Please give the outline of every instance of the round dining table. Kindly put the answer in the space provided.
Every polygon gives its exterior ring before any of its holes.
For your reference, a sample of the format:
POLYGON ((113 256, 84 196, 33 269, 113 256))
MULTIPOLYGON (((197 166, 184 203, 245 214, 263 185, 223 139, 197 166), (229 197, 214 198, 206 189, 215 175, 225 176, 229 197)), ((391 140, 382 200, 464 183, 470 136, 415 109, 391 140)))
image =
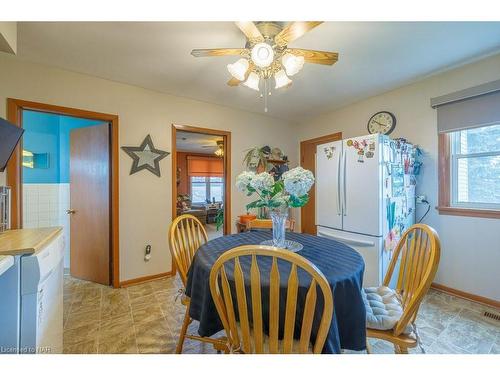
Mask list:
MULTIPOLYGON (((286 238, 303 244, 303 249, 297 253, 313 263, 323 274, 329 282, 334 298, 334 312, 326 341, 322 353, 340 353, 342 349, 357 350, 366 350, 366 313, 362 295, 362 284, 364 268, 364 262, 360 254, 350 247, 340 242, 327 238, 305 234, 293 233, 286 233, 286 238)), ((233 248, 243 245, 260 244, 262 241, 272 239, 271 231, 253 231, 225 236, 214 239, 203 245, 196 252, 187 276, 186 295, 191 298, 189 314, 191 318, 199 321, 198 333, 202 336, 210 336, 222 330, 223 326, 219 318, 209 287, 209 277, 212 266, 221 254, 233 248)), ((287 279, 286 274, 283 279, 287 279)))

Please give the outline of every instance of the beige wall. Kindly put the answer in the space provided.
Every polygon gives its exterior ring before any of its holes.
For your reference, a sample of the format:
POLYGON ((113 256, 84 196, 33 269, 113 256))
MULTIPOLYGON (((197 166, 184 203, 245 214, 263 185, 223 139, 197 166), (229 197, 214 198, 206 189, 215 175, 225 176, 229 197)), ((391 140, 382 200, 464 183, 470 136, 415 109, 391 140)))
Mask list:
MULTIPOLYGON (((381 110, 388 110, 394 113, 397 118, 397 127, 391 137, 405 137, 422 148, 425 153, 424 166, 417 185, 417 193, 427 195, 432 208, 424 222, 434 226, 439 232, 442 243, 442 257, 436 282, 458 289, 490 298, 500 300, 500 273, 498 269, 500 262, 500 220, 494 219, 469 218, 438 215, 434 208, 437 204, 437 127, 436 111, 430 107, 430 98, 483 83, 500 79, 500 54, 487 59, 430 77, 424 80, 325 114, 296 126, 296 131, 299 141, 341 131, 345 138, 367 134, 367 122, 371 115, 381 110)), ((422 213, 421 207, 416 213, 419 218, 422 213)))
MULTIPOLYGON (((116 114, 120 115, 120 145, 137 145, 149 132, 158 148, 171 150, 170 123, 186 124, 232 131, 232 187, 236 176, 243 168, 241 162, 244 150, 256 145, 270 144, 281 148, 290 156, 292 168, 297 164, 298 141, 340 131, 347 137, 365 134, 367 121, 372 114, 384 108, 396 114, 398 124, 393 136, 406 138, 422 147, 425 152, 424 168, 419 179, 418 194, 426 194, 433 207, 437 204, 437 147, 436 114, 429 104, 430 98, 500 78, 500 56, 495 56, 421 81, 317 117, 296 126, 264 116, 159 93, 97 78, 24 62, 4 54, 0 54, 0 102, 5 103, 6 97, 11 97, 116 114)), ((170 257, 166 241, 166 230, 171 220, 171 157, 161 161, 162 178, 144 172, 128 176, 131 160, 120 150, 120 267, 122 280, 160 273, 170 270, 170 257), (143 261, 144 246, 149 243, 153 246, 153 258, 148 264, 143 261)), ((436 281, 451 287, 487 297, 500 300, 500 274, 497 269, 500 262, 500 221, 493 219, 480 219, 439 215, 432 209, 425 222, 435 227, 440 234, 443 247, 441 264, 436 281)), ((249 201, 233 188, 232 211, 233 218, 244 210, 244 204, 249 201)), ((0 106, 0 116, 5 117, 6 104, 0 106)), ((5 183, 5 174, 0 173, 0 185, 5 183)))
MULTIPOLYGON (((260 115, 164 94, 132 86, 40 65, 23 62, 16 58, 0 53, 0 104, 0 117, 6 117, 6 99, 10 97, 119 115, 120 125, 120 145, 138 145, 147 134, 151 134, 155 146, 166 151, 171 151, 171 123, 185 124, 232 131, 232 187, 237 174, 243 170, 242 159, 246 149, 267 144, 279 147, 290 156, 292 166, 296 164, 295 139, 290 134, 289 125, 285 122, 260 115)), ((167 244, 167 229, 171 221, 171 156, 160 162, 162 178, 145 171, 129 176, 131 160, 124 152, 120 151, 120 263, 121 281, 166 272, 171 269, 171 259, 167 244), (152 244, 152 260, 144 263, 144 249, 147 244, 152 244)), ((244 206, 249 200, 233 188, 232 193, 232 217, 245 212, 244 206)), ((5 175, 0 172, 0 184, 5 183, 5 175)))
POLYGON ((0 22, 0 51, 10 53, 17 54, 17 22, 0 22))

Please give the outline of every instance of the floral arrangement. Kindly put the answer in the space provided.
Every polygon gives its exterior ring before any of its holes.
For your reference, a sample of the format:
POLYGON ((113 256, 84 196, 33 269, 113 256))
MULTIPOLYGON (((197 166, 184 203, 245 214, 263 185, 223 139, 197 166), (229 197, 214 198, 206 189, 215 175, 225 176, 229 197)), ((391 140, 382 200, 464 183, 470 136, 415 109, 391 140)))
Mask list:
POLYGON ((308 202, 309 198, 308 192, 311 188, 315 180, 312 172, 301 167, 297 167, 285 172, 279 180, 275 181, 272 175, 266 172, 258 173, 247 171, 243 172, 237 177, 236 186, 240 191, 244 192, 249 196, 257 194, 259 198, 246 206, 248 210, 252 208, 256 208, 267 207, 271 209, 285 209, 289 207, 302 207, 308 202))

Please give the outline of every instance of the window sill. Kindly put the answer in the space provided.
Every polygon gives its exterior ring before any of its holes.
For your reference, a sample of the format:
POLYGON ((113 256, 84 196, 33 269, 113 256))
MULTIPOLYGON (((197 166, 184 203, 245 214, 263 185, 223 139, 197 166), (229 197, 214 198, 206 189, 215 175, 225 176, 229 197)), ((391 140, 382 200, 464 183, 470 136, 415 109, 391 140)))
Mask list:
POLYGON ((469 217, 496 218, 500 219, 500 210, 471 209, 465 208, 451 207, 441 206, 436 208, 440 215, 466 216, 469 217))

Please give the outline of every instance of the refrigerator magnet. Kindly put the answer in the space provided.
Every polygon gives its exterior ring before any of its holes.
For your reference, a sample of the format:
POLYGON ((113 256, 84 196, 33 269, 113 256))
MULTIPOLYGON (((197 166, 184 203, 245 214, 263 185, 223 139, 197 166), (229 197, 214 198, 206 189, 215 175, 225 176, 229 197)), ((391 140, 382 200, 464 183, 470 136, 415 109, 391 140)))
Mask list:
POLYGON ((331 147, 325 147, 324 150, 325 154, 327 158, 328 159, 332 159, 334 153, 335 147, 333 146, 329 146, 331 147))

